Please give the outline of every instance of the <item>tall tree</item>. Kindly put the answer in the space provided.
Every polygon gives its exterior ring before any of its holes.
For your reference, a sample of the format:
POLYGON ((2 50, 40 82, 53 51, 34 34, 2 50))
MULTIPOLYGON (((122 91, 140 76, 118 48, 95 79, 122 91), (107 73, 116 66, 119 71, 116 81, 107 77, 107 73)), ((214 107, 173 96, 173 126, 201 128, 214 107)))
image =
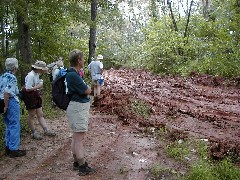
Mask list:
POLYGON ((151 0, 150 3, 150 16, 154 18, 157 18, 158 16, 157 9, 156 0, 151 0))
POLYGON ((184 38, 187 37, 188 26, 189 24, 191 12, 192 7, 193 3, 193 0, 192 0, 190 4, 190 7, 188 12, 187 23, 185 27, 184 36, 184 38))
POLYGON ((2 55, 4 58, 6 54, 5 51, 5 35, 4 26, 3 17, 0 17, 1 29, 1 43, 2 55))
POLYGON ((175 31, 178 32, 178 28, 177 25, 173 11, 172 6, 172 2, 169 0, 167 0, 168 8, 169 6, 170 14, 172 19, 173 25, 175 31))
POLYGON ((25 1, 18 1, 20 6, 17 9, 17 14, 18 32, 18 46, 20 49, 21 59, 22 57, 23 62, 27 64, 31 64, 32 62, 32 53, 30 37, 30 27, 28 19, 28 7, 29 1, 27 0, 25 1))
POLYGON ((25 84, 24 83, 24 79, 26 74, 25 72, 26 70, 25 65, 29 66, 29 64, 32 64, 32 51, 30 37, 30 27, 28 19, 28 9, 29 1, 27 0, 25 1, 18 1, 19 4, 18 5, 16 9, 17 15, 18 33, 18 41, 17 50, 21 51, 20 52, 20 57, 19 57, 22 61, 24 65, 21 69, 20 71, 21 77, 21 85, 25 84))
POLYGON ((97 10, 98 0, 92 0, 91 5, 91 16, 90 31, 89 48, 89 54, 88 63, 90 63, 91 59, 92 56, 93 58, 95 54, 96 42, 96 26, 97 10))
POLYGON ((211 0, 201 0, 200 2, 202 5, 202 9, 203 15, 206 20, 209 20, 210 16, 209 18, 209 11, 211 3, 211 0))

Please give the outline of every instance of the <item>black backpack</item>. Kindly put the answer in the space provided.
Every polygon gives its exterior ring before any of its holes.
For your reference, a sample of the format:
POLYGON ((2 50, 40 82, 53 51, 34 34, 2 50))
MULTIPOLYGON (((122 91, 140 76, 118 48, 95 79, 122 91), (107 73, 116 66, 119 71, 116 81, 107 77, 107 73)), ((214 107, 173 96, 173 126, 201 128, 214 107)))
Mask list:
POLYGON ((58 107, 63 110, 66 110, 68 106, 72 96, 68 94, 66 94, 66 89, 65 80, 67 73, 66 74, 62 76, 58 76, 52 83, 52 93, 53 101, 56 105, 58 107))

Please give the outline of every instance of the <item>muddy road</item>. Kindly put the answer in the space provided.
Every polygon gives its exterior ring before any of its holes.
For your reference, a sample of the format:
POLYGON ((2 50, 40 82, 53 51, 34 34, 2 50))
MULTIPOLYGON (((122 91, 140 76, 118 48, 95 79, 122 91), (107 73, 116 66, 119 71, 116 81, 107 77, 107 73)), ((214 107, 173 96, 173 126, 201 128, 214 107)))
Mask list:
POLYGON ((106 89, 104 94, 100 111, 105 112, 115 111, 127 124, 137 124, 140 126, 148 126, 158 128, 163 126, 167 126, 173 129, 179 130, 201 138, 205 138, 212 142, 210 155, 217 159, 222 158, 228 150, 232 152, 237 156, 240 152, 240 87, 237 81, 231 81, 218 77, 212 77, 208 75, 200 75, 193 73, 191 77, 186 78, 178 77, 163 77, 155 75, 145 71, 121 70, 111 70, 106 73, 106 89), (128 104, 130 99, 139 99, 147 103, 151 109, 151 115, 147 118, 138 117, 133 114, 126 112, 121 112, 121 109, 128 104))
MULTIPOLYGON (((240 149, 240 89, 236 82, 213 77, 206 75, 200 75, 194 74, 188 78, 164 76, 158 76, 142 70, 119 69, 119 70, 110 69, 104 72, 105 82, 100 100, 95 102, 97 107, 92 108, 91 112, 89 130, 85 139, 86 147, 86 156, 90 165, 97 169, 97 173, 90 176, 79 177, 76 171, 72 171, 72 158, 70 149, 71 137, 71 133, 64 111, 61 118, 49 120, 51 127, 57 132, 57 136, 53 138, 45 137, 40 141, 33 140, 27 135, 22 138, 22 147, 27 149, 28 152, 26 157, 13 159, 3 156, 0 161, 0 179, 49 179, 53 180, 76 179, 137 179, 142 180, 149 179, 153 179, 149 169, 157 164, 163 168, 168 168, 184 175, 187 171, 187 167, 181 162, 168 157, 164 151, 163 144, 155 137, 146 133, 146 127, 156 131, 160 128, 167 128, 174 132, 178 132, 179 135, 190 136, 203 139, 207 139, 209 143, 209 155, 216 159, 220 159, 230 152, 233 157, 239 157, 240 149), (132 109, 134 105, 136 108, 144 102, 144 107, 140 109, 132 109), (143 109, 147 111, 135 113, 143 109)), ((165 179, 175 179, 165 174, 165 179)))

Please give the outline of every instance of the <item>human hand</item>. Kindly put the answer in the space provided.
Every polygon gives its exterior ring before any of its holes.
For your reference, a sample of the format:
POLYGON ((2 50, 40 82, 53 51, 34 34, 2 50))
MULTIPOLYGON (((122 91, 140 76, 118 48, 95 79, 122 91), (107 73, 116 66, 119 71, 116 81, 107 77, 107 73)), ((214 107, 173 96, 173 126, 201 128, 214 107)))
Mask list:
POLYGON ((38 83, 38 85, 41 87, 39 87, 40 89, 43 85, 43 80, 41 78, 38 83))
POLYGON ((4 110, 3 115, 5 115, 7 113, 8 107, 4 107, 4 110))

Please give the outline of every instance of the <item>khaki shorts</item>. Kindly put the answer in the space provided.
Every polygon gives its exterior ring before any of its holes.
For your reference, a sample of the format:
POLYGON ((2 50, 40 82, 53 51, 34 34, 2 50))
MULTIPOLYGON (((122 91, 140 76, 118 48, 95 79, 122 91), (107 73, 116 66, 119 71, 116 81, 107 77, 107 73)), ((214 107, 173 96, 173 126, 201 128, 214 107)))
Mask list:
POLYGON ((89 116, 90 102, 84 103, 82 103, 71 101, 70 102, 67 109, 67 116, 69 124, 73 132, 84 132, 88 131, 88 124, 89 116))

